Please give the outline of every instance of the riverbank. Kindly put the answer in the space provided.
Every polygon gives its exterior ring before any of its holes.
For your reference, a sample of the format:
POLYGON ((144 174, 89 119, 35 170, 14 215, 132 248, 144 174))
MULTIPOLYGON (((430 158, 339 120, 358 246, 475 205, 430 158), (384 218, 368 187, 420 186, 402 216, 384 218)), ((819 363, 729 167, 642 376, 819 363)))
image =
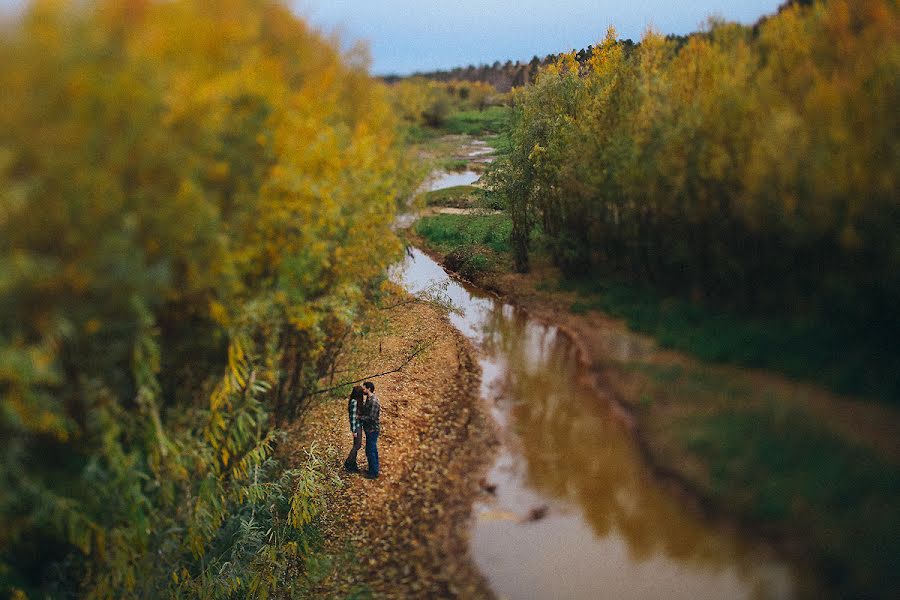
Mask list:
MULTIPOLYGON (((395 368, 419 348, 426 347, 400 371, 373 379, 382 403, 382 433, 378 441, 382 475, 375 481, 342 471, 341 464, 350 446, 344 393, 332 394, 316 401, 290 431, 283 452, 298 461, 311 447, 327 456, 333 479, 319 526, 323 536, 321 554, 310 595, 316 597, 363 597, 394 598, 429 597, 489 598, 492 594, 471 561, 467 544, 472 505, 480 490, 479 483, 496 443, 492 423, 478 396, 480 373, 470 345, 450 324, 439 308, 400 297, 387 304, 395 307, 377 311, 364 328, 368 333, 350 341, 336 380, 352 380, 395 368)), ((360 451, 360 468, 365 469, 365 452, 360 451)))
POLYGON ((709 514, 727 515, 750 531, 761 532, 800 562, 808 562, 835 596, 889 597, 898 586, 893 560, 898 554, 896 533, 900 528, 900 450, 900 418, 893 406, 836 396, 812 385, 797 383, 771 373, 705 363, 659 347, 653 339, 629 331, 626 325, 595 310, 572 312, 579 299, 577 293, 560 290, 558 274, 548 265, 538 263, 529 275, 511 274, 504 261, 504 248, 467 247, 447 239, 438 243, 415 239, 444 265, 529 311, 532 316, 560 326, 575 339, 594 384, 619 405, 621 418, 631 427, 649 463, 662 478, 709 514), (464 268, 481 255, 477 268, 464 268))

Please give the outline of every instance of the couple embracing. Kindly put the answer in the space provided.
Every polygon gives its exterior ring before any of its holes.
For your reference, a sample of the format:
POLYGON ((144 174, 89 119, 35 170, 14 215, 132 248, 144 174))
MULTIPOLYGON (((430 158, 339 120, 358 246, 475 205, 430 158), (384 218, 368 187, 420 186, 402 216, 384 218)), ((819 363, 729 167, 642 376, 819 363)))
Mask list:
POLYGON ((350 472, 358 472, 357 455, 362 443, 362 433, 365 432, 365 452, 368 464, 368 469, 364 476, 369 479, 376 479, 379 475, 379 463, 377 442, 380 431, 380 404, 375 392, 374 383, 367 381, 361 386, 356 386, 352 389, 348 404, 348 413, 351 432, 353 436, 353 446, 344 464, 344 468, 350 472))

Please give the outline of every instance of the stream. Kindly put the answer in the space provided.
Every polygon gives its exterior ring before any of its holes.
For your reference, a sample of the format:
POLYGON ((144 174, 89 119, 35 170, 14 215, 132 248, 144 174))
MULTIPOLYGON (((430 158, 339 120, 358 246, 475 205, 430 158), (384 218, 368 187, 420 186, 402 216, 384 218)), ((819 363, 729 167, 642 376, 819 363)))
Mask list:
POLYGON ((555 327, 531 319, 525 312, 485 292, 453 279, 441 266, 417 248, 411 248, 405 260, 393 270, 393 278, 414 294, 438 282, 447 282, 446 295, 458 311, 450 314, 451 323, 476 346, 482 372, 481 397, 497 424, 501 444, 485 482, 492 491, 474 505, 469 552, 498 597, 513 599, 585 598, 686 599, 795 598, 801 580, 791 566, 763 545, 745 540, 735 532, 713 525, 660 486, 646 467, 630 434, 614 415, 609 402, 587 383, 573 343, 555 327))

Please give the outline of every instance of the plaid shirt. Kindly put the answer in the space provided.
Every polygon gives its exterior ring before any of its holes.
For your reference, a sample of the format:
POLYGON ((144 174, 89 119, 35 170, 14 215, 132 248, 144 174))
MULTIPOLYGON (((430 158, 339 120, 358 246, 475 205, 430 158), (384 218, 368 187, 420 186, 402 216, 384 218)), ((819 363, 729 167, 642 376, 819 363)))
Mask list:
POLYGON ((380 432, 380 402, 374 393, 370 395, 368 400, 363 403, 362 412, 360 419, 362 421, 363 429, 368 432, 380 432))
POLYGON ((357 400, 354 398, 350 398, 348 405, 348 409, 350 429, 351 433, 356 433, 360 428, 361 424, 358 418, 357 411, 357 400))

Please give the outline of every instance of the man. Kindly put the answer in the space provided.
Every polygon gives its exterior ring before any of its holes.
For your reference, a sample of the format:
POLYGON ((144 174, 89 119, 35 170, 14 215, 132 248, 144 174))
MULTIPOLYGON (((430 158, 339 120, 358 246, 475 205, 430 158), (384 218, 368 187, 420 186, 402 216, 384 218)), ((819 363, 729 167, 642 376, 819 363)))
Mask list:
POLYGON ((365 444, 365 451, 368 463, 368 471, 364 476, 369 479, 376 479, 379 475, 379 462, 377 442, 380 431, 380 403, 375 393, 374 383, 367 381, 363 384, 365 397, 360 418, 366 439, 365 444))

